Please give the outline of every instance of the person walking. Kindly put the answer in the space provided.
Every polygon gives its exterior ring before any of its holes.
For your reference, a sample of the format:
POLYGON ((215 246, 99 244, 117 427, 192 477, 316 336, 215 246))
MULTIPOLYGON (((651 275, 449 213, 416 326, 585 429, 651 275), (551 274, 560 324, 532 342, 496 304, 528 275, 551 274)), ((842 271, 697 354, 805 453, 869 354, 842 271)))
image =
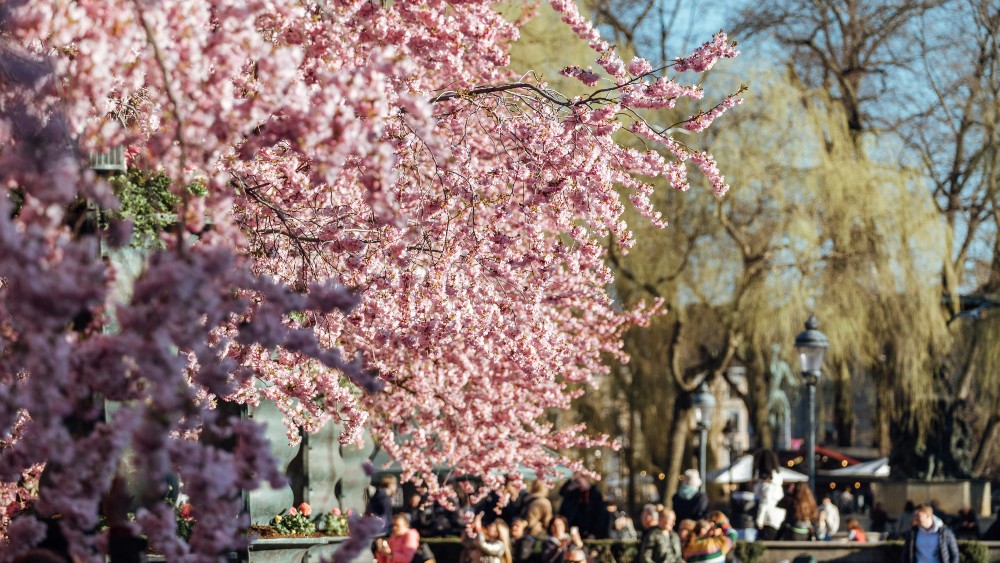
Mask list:
POLYGON ((765 449, 756 454, 754 460, 754 473, 757 480, 754 488, 754 492, 757 498, 757 509, 756 524, 759 531, 757 536, 758 540, 773 540, 777 538, 778 531, 786 517, 786 510, 778 505, 784 497, 783 481, 778 470, 780 466, 777 456, 773 450, 765 449))
POLYGON ((901 563, 959 563, 959 556, 957 542, 954 535, 941 519, 934 515, 933 507, 927 503, 916 507, 914 524, 905 539, 902 556, 901 563))

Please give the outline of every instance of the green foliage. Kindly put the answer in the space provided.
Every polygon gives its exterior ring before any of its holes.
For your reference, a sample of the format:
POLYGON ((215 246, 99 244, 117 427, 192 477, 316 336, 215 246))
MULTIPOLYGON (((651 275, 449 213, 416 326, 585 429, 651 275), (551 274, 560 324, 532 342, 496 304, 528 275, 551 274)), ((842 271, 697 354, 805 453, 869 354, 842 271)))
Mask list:
POLYGON ((120 208, 113 214, 134 224, 134 242, 139 245, 149 244, 157 239, 157 235, 176 221, 176 209, 181 200, 170 189, 171 179, 161 172, 151 174, 145 171, 133 168, 124 173, 112 177, 110 183, 120 201, 120 208))
POLYGON ((193 526, 195 522, 191 515, 191 505, 186 503, 174 507, 176 524, 176 532, 177 536, 187 541, 190 537, 193 526))
POLYGON ((960 559, 960 563, 989 563, 989 548, 980 541, 958 541, 960 559))
POLYGON ((316 532, 316 525, 307 517, 296 511, 294 514, 290 513, 275 516, 271 521, 270 525, 280 534, 292 536, 306 536, 316 532))
POLYGON ((638 542, 632 541, 608 540, 584 540, 586 551, 595 553, 594 561, 601 563, 630 563, 638 561, 638 542))
MULTIPOLYGON (((143 247, 151 245, 160 246, 157 236, 177 221, 177 209, 182 200, 171 188, 173 182, 168 176, 159 171, 153 172, 131 168, 126 173, 113 176, 110 180, 113 189, 120 202, 120 208, 111 215, 133 222, 134 245, 143 247)), ((195 197, 205 197, 208 189, 203 182, 197 180, 185 187, 186 192, 195 197)))
POLYGON ((758 542, 747 542, 741 541, 736 543, 733 550, 736 557, 744 563, 756 563, 761 561, 766 550, 766 546, 762 543, 758 542))

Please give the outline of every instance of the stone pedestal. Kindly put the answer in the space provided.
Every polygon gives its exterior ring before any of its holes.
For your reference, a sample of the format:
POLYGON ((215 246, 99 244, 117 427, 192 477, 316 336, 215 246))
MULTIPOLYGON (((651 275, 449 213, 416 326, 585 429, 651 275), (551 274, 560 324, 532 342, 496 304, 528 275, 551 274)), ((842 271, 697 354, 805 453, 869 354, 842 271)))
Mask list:
POLYGON ((955 480, 951 481, 918 481, 911 480, 894 482, 890 481, 872 483, 872 487, 877 501, 881 503, 889 514, 898 514, 902 512, 906 501, 911 500, 915 505, 935 500, 939 501, 941 510, 951 514, 957 513, 961 508, 968 506, 981 516, 990 516, 991 487, 988 481, 955 480))

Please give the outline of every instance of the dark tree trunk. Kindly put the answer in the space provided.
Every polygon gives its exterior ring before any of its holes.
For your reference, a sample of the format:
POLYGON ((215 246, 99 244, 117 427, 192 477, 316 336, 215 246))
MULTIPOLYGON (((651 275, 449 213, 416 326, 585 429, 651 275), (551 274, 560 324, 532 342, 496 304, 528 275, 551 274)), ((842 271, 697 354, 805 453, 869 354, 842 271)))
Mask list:
MULTIPOLYGON (((837 435, 837 445, 843 447, 850 447, 854 444, 855 421, 853 398, 853 393, 852 375, 846 361, 840 360, 837 366, 837 373, 835 377, 835 390, 834 419, 837 435)), ((818 422, 822 428, 822 421, 818 422)))

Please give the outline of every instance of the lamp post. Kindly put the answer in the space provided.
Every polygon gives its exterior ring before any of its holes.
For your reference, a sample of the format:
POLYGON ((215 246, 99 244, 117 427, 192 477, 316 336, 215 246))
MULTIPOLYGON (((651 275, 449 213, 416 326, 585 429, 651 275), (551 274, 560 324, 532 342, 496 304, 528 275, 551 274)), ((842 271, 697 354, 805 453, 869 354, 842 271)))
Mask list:
POLYGON ((707 433, 711 423, 711 418, 717 402, 705 383, 701 383, 697 391, 692 397, 691 402, 694 412, 696 424, 699 431, 699 472, 701 479, 701 492, 705 492, 707 478, 706 473, 706 460, 707 433))
POLYGON ((826 336, 818 330, 819 324, 814 314, 811 314, 805 323, 805 331, 798 334, 795 340, 795 345, 799 358, 802 375, 807 387, 808 395, 808 425, 807 448, 808 476, 810 489, 815 493, 816 403, 816 384, 821 374, 822 365, 825 352, 829 344, 826 336))

